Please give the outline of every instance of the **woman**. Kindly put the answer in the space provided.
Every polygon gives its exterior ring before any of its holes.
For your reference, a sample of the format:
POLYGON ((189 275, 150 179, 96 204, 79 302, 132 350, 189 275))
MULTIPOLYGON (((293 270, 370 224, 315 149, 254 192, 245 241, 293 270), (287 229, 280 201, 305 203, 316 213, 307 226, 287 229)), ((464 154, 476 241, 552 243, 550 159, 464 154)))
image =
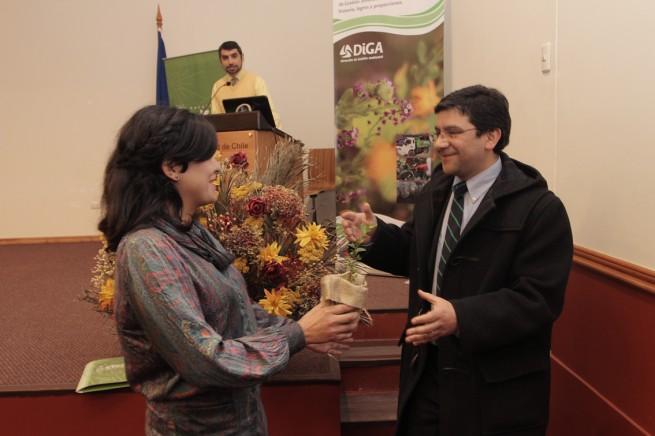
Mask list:
POLYGON ((266 435, 267 427, 259 393, 259 383, 284 368, 292 354, 307 346, 317 351, 338 353, 350 339, 359 315, 348 306, 317 306, 298 322, 271 316, 249 300, 244 279, 232 265, 233 257, 193 217, 198 207, 216 201, 217 162, 213 158, 216 148, 215 134, 210 124, 201 117, 181 109, 151 106, 136 112, 120 131, 117 145, 106 167, 103 195, 103 215, 99 227, 108 241, 109 250, 117 250, 115 312, 118 332, 126 363, 127 377, 132 387, 147 398, 146 434, 180 434, 266 435))

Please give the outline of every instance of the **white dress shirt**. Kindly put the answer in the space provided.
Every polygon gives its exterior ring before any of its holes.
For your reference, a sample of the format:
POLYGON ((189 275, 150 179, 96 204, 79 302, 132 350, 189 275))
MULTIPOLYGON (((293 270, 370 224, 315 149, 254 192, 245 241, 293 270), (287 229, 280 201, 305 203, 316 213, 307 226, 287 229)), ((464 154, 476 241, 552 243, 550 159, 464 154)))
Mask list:
MULTIPOLYGON (((462 223, 460 233, 463 232, 471 218, 481 203, 481 201, 493 184, 500 173, 502 168, 501 159, 498 157, 492 165, 483 171, 466 181, 467 191, 464 196, 464 206, 462 223)), ((435 261, 435 265, 432 288, 432 293, 436 295, 436 280, 439 262, 441 256, 444 239, 453 199, 452 191, 447 206, 444 216, 439 236, 437 251, 435 261)), ((463 180, 456 176, 453 182, 453 186, 463 180)))

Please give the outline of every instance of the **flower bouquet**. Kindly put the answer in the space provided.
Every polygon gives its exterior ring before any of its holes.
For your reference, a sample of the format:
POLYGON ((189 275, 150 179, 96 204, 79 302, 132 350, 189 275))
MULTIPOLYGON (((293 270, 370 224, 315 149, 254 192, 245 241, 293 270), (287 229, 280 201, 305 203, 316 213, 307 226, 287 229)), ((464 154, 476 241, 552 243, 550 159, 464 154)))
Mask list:
MULTIPOLYGON (((235 257, 234 265, 244 276, 251 297, 271 314, 298 319, 323 299, 342 302, 334 291, 322 297, 321 284, 322 278, 334 274, 337 249, 334 228, 326 228, 307 219, 303 200, 299 193, 303 186, 302 175, 306 167, 302 142, 290 141, 274 147, 263 172, 249 171, 250 164, 245 154, 240 151, 226 158, 217 154, 216 158, 222 166, 217 180, 218 198, 216 203, 200 208, 198 219, 235 257)), ((115 253, 106 251, 106 242, 96 255, 90 289, 85 290, 84 299, 94 304, 97 310, 111 314, 113 310, 115 253)), ((363 310, 365 299, 342 301, 363 310)), ((344 279, 356 281, 361 288, 363 278, 349 273, 344 279)))
POLYGON ((208 229, 236 256, 235 265, 242 273, 248 285, 250 294, 269 313, 298 319, 320 301, 328 300, 337 303, 345 303, 362 310, 362 320, 370 323, 370 315, 365 311, 366 291, 364 275, 352 270, 357 261, 349 253, 360 253, 361 247, 348 251, 345 245, 337 247, 334 229, 328 229, 307 219, 303 201, 298 192, 300 183, 290 184, 304 169, 302 151, 286 144, 273 150, 264 174, 252 174, 247 171, 248 161, 241 152, 221 161, 222 168, 219 180, 219 197, 216 203, 203 209, 208 229), (344 262, 336 262, 338 248, 346 254, 344 262))
MULTIPOLYGON (((289 164, 289 156, 284 166, 286 175, 279 174, 282 166, 269 164, 268 168, 277 168, 260 175, 247 172, 249 164, 242 152, 225 159, 218 158, 222 165, 218 182, 219 197, 216 203, 202 209, 202 220, 209 230, 236 258, 234 265, 243 275, 248 285, 250 296, 269 312, 277 315, 298 319, 320 301, 320 278, 332 272, 334 253, 327 228, 307 220, 303 200, 295 189, 301 186, 299 182, 293 182, 293 174, 301 173, 302 160, 289 164), (280 180, 291 181, 292 186, 277 184, 280 180)), ((272 153, 269 160, 278 161, 278 147, 272 153)), ((300 154, 291 152, 288 156, 300 154)))
POLYGON ((115 283, 114 279, 115 261, 116 260, 115 253, 107 250, 107 241, 101 236, 102 247, 98 251, 94 258, 94 266, 92 270, 91 287, 84 290, 82 299, 91 303, 97 311, 108 314, 113 313, 113 307, 115 283))

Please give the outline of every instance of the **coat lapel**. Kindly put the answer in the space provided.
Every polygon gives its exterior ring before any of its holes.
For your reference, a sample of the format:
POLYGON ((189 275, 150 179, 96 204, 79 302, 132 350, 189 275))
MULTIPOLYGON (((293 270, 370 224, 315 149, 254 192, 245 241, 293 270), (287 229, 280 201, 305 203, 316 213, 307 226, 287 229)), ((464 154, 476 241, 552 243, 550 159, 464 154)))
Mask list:
POLYGON ((482 202, 463 230, 460 238, 460 242, 473 229, 477 226, 480 221, 496 207, 496 201, 502 197, 521 190, 535 182, 525 177, 516 167, 513 161, 503 153, 501 157, 503 165, 501 172, 498 177, 482 200, 482 202))
POLYGON ((459 240, 461 241, 482 219, 496 207, 495 201, 493 197, 493 186, 487 193, 483 199, 482 202, 469 221, 462 232, 459 240))

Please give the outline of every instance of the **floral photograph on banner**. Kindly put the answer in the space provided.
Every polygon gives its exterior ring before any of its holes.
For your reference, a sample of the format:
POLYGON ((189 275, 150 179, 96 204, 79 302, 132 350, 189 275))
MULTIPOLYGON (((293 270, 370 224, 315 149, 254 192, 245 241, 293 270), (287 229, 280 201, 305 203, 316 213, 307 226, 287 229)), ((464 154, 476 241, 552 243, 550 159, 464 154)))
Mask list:
POLYGON ((443 26, 421 35, 398 35, 380 32, 361 32, 347 36, 334 43, 335 79, 335 105, 337 164, 336 182, 338 209, 356 209, 364 201, 370 202, 374 211, 403 220, 409 215, 411 198, 418 191, 437 160, 431 151, 420 150, 403 151, 409 138, 431 138, 434 132, 435 119, 434 108, 443 94, 443 26))

